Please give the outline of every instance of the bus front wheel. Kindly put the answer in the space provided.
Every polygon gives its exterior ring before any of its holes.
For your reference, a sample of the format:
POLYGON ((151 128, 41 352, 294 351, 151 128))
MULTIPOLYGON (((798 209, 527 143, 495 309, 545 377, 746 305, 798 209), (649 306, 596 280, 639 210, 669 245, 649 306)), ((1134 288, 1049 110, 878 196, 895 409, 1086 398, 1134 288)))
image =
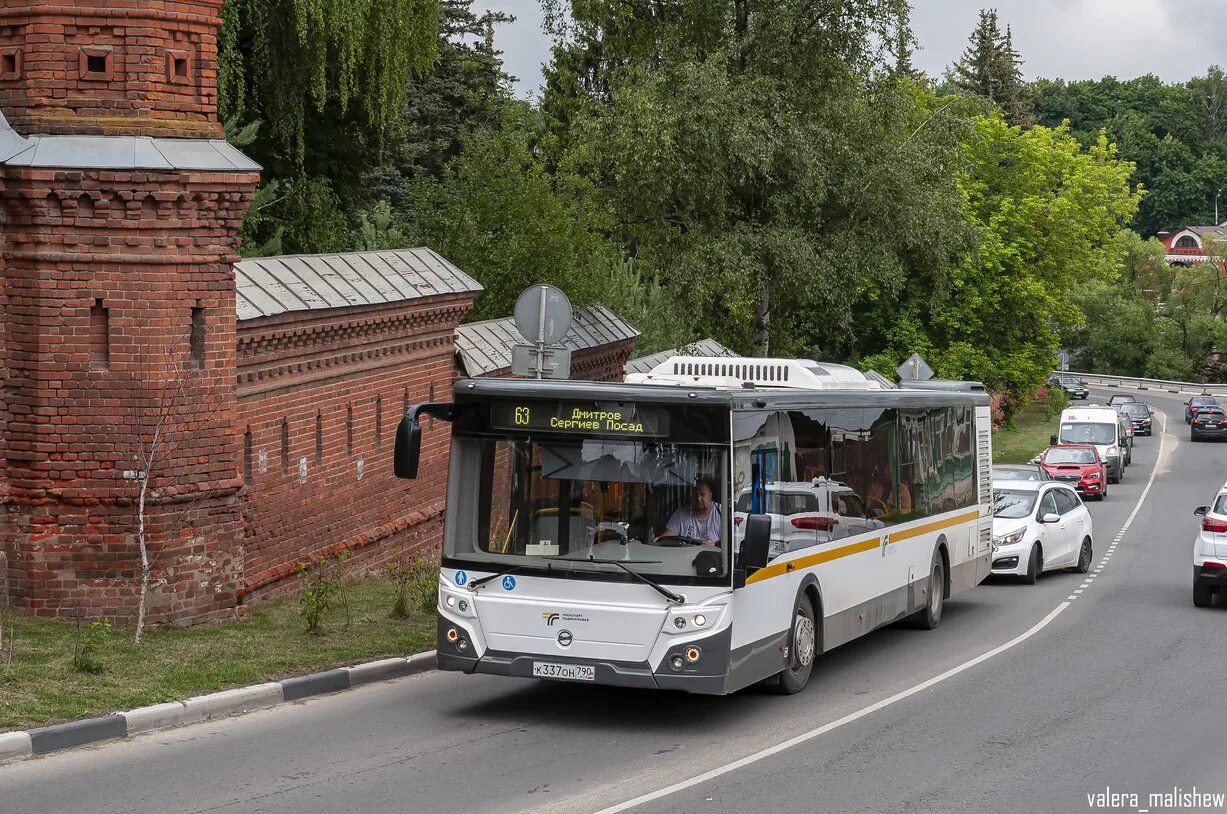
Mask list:
POLYGON ((817 626, 813 604, 808 594, 802 593, 795 608, 789 651, 789 666, 779 674, 775 689, 782 694, 795 694, 804 689, 811 675, 818 644, 817 626))

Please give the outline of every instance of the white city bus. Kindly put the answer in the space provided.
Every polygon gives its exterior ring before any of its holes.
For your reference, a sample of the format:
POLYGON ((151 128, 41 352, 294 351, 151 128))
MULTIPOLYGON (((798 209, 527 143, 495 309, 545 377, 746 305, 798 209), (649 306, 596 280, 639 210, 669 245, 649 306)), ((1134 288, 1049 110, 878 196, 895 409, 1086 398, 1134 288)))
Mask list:
POLYGON ((927 383, 924 389, 883 387, 851 368, 802 360, 674 358, 623 383, 478 379, 457 381, 452 402, 413 405, 397 430, 396 475, 416 477, 422 413, 452 421, 450 470, 439 595, 437 660, 439 669, 721 694, 767 680, 786 693, 804 688, 816 656, 876 628, 905 618, 929 629, 940 623, 944 600, 981 582, 992 565, 989 402, 982 386, 972 383, 927 383), (702 520, 703 540, 679 535, 681 515, 702 520), (710 490, 711 503, 694 508, 693 497, 710 490))

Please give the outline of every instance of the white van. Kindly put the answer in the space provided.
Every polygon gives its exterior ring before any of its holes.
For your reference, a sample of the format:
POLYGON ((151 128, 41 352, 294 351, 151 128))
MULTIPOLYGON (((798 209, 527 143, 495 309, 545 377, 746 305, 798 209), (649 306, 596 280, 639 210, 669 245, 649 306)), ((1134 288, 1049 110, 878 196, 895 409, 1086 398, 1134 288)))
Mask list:
POLYGON ((1115 408, 1096 405, 1066 408, 1061 414, 1059 432, 1054 441, 1060 444, 1090 444, 1095 446, 1106 467, 1109 483, 1119 483, 1124 469, 1127 439, 1123 437, 1119 415, 1115 408))

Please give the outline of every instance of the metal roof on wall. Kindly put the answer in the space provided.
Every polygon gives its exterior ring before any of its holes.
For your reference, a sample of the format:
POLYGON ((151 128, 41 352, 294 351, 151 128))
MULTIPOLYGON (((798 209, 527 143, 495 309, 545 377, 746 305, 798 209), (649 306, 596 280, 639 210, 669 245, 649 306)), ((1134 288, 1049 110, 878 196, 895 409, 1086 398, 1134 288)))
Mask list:
POLYGON ((701 357, 736 357, 736 353, 709 337, 681 347, 663 351, 650 355, 630 360, 625 367, 625 373, 649 373, 658 365, 678 355, 701 357))
POLYGON ((237 291, 236 310, 239 321, 296 311, 384 304, 447 294, 483 291, 480 284, 431 249, 413 249, 314 255, 297 255, 247 259, 236 264, 237 291))
POLYGON ((36 135, 24 138, 15 132, 0 112, 0 164, 25 167, 74 169, 147 170, 187 170, 233 172, 258 172, 262 167, 222 139, 155 138, 140 136, 82 136, 36 135))
MULTIPOLYGON (((516 328, 511 317, 461 325, 456 330, 455 345, 467 377, 482 376, 511 366, 512 345, 526 342, 516 328)), ((573 352, 635 338, 640 332, 602 305, 590 305, 576 310, 569 330, 561 342, 573 352)))

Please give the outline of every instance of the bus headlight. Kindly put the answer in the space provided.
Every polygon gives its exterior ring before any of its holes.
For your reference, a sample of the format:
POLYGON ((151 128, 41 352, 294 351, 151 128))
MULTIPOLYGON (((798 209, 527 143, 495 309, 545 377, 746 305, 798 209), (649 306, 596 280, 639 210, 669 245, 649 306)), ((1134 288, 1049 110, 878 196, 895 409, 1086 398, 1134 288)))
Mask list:
POLYGON ((693 624, 697 627, 703 627, 707 622, 706 616, 700 613, 695 615, 692 620, 693 624))
POLYGON ((446 595, 445 604, 449 607, 455 606, 456 601, 454 596, 450 595, 446 595))
POLYGON ((701 649, 692 645, 686 649, 684 654, 686 661, 692 664, 698 662, 701 657, 701 649))
POLYGON ((673 620, 675 627, 679 630, 683 630, 686 626, 686 621, 684 617, 678 616, 673 620))

